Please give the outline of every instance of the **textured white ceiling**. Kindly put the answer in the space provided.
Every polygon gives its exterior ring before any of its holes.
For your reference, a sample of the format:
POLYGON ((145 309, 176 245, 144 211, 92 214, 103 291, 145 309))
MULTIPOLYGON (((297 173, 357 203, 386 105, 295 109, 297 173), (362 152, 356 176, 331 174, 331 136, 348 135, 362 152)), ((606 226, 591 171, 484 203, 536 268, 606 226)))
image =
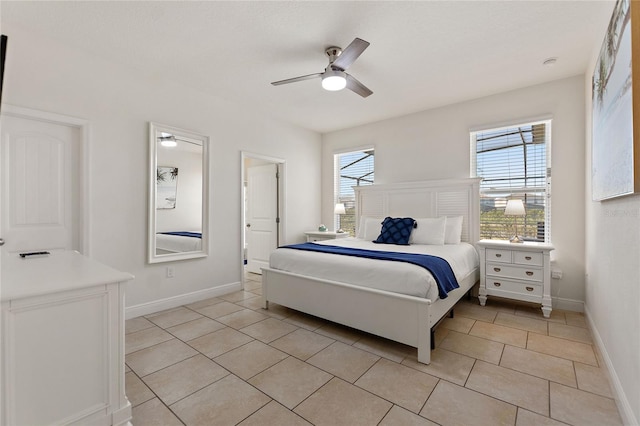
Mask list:
POLYGON ((613 6, 613 1, 497 1, 288 2, 254 1, 235 2, 201 1, 177 2, 170 1, 122 2, 99 1, 75 2, 17 2, 2 0, 0 4, 1 24, 16 25, 131 67, 150 71, 169 79, 306 128, 321 132, 345 128, 584 73, 594 48, 599 45, 613 6), (365 99, 349 91, 325 92, 317 79, 275 87, 270 82, 322 71, 328 63, 323 51, 331 45, 346 47, 357 36, 372 43, 348 71, 375 93, 365 99), (550 57, 558 57, 556 66, 546 68, 541 62, 550 57))

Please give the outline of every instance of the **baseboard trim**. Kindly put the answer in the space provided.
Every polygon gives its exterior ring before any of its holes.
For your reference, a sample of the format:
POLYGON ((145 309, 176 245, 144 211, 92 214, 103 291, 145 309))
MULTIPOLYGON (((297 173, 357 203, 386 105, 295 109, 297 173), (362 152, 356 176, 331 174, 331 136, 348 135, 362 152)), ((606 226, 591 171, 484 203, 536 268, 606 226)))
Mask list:
POLYGON ((132 416, 132 408, 131 403, 127 400, 125 405, 119 409, 114 411, 111 418, 111 424, 119 426, 122 425, 127 425, 131 424, 132 416))
POLYGON ((596 345, 602 357, 607 368, 615 396, 615 401, 622 418, 624 425, 638 425, 638 419, 636 419, 617 374, 610 357, 594 323, 592 319, 588 307, 585 303, 585 316, 586 318, 596 345))
POLYGON ((242 286, 242 282, 235 282, 211 288, 154 301, 132 306, 125 308, 125 319, 129 319, 149 314, 195 302, 209 298, 221 296, 230 293, 241 290, 242 286))
POLYGON ((585 312, 585 305, 583 301, 556 297, 552 297, 552 303, 553 309, 565 310, 577 312, 585 312))

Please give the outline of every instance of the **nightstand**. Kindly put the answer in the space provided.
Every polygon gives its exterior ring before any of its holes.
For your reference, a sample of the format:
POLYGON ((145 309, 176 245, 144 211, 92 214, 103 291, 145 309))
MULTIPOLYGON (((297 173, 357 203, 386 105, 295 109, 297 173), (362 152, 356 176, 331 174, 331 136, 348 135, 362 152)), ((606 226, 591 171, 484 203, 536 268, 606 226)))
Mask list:
POLYGON ((350 234, 346 232, 340 233, 328 231, 308 231, 304 232, 307 238, 307 242, 311 242, 327 240, 336 239, 347 238, 350 234))
POLYGON ((542 310, 545 318, 549 318, 552 308, 552 304, 550 292, 551 277, 550 260, 550 251, 554 249, 552 245, 544 243, 529 242, 521 243, 511 243, 507 241, 493 240, 482 240, 477 243, 480 256, 480 270, 481 268, 479 295, 480 304, 484 306, 488 296, 494 296, 542 304, 542 310))

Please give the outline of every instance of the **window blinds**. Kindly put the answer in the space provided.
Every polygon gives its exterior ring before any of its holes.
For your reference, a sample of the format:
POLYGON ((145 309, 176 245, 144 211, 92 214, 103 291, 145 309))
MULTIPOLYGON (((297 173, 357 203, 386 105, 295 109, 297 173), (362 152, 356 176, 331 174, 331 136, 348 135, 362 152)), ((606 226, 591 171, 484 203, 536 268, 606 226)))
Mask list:
POLYGON ((549 241, 550 221, 549 196, 550 192, 550 170, 549 153, 551 120, 547 120, 500 128, 471 132, 472 160, 472 175, 483 178, 481 185, 481 238, 492 239, 508 239, 513 233, 513 224, 518 221, 519 233, 523 233, 526 240, 539 241, 549 241), (508 200, 515 198, 523 200, 526 212, 524 219, 504 216, 504 209, 508 200))
POLYGON ((372 185, 374 181, 374 149, 368 149, 359 151, 337 154, 334 157, 334 162, 335 174, 334 181, 335 187, 334 191, 336 203, 345 203, 346 214, 340 215, 336 215, 336 229, 342 228, 345 232, 349 232, 353 237, 355 234, 355 194, 352 187, 355 186, 372 185))

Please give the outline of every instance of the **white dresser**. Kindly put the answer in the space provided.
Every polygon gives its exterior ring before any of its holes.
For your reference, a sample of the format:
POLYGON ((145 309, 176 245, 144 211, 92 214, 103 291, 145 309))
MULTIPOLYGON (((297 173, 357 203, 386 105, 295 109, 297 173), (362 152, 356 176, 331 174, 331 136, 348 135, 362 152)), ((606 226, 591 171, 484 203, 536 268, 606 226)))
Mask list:
POLYGON ((339 233, 330 231, 306 231, 305 233, 307 241, 308 242, 322 241, 326 240, 346 238, 350 235, 348 232, 339 233))
POLYGON ((537 303, 541 304, 544 317, 549 317, 552 310, 552 304, 550 290, 551 284, 550 251, 554 249, 550 244, 530 242, 520 243, 512 243, 508 241, 490 240, 482 240, 477 243, 480 255, 480 262, 481 272, 479 294, 480 305, 484 306, 488 296, 494 296, 537 303))
POLYGON ((50 256, 21 258, 15 253, 2 255, 2 291, 1 295, 2 325, 1 352, 2 358, 1 425, 91 424, 110 425, 128 424, 131 419, 131 406, 125 394, 124 369, 124 282, 133 279, 132 275, 115 270, 72 251, 54 251, 50 256))

